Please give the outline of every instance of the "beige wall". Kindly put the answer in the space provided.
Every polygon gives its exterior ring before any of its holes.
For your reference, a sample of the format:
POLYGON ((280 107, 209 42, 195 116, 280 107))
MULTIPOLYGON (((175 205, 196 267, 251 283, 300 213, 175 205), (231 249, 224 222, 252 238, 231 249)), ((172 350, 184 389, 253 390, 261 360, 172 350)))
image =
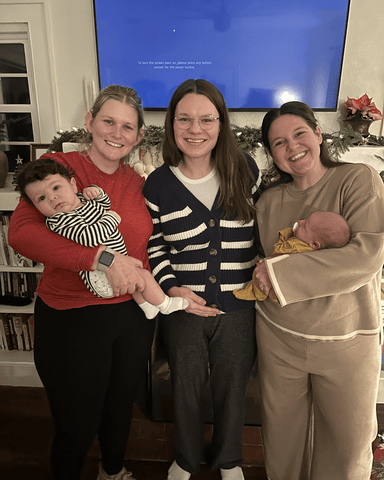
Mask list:
MULTIPOLYGON (((47 26, 47 35, 51 58, 51 71, 56 99, 55 105, 57 122, 55 129, 69 129, 73 126, 83 126, 85 109, 83 99, 83 76, 90 83, 93 78, 97 78, 97 65, 93 19, 93 0, 19 0, 0 0, 0 3, 24 3, 43 4, 47 26)), ((384 98, 384 15, 383 0, 351 0, 348 30, 340 91, 340 104, 344 102, 348 96, 356 97, 366 93, 373 98, 379 109, 383 110, 384 98)), ((264 113, 244 112, 246 113, 231 113, 231 121, 239 126, 246 125, 259 127, 264 113)), ((330 133, 339 130, 340 111, 333 113, 319 113, 318 117, 323 130, 330 133)), ((164 112, 147 112, 146 123, 159 125, 163 124, 164 112)), ((371 127, 371 133, 378 135, 381 121, 376 121, 371 127)), ((42 138, 43 142, 50 141, 50 138, 42 138)))

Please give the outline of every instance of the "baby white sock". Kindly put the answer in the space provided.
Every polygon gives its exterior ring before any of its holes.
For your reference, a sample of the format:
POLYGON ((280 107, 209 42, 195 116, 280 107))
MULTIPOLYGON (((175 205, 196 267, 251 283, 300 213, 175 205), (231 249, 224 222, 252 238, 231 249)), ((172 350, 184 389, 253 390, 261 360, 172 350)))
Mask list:
POLYGON ((144 303, 140 304, 139 305, 139 306, 144 312, 147 319, 152 319, 156 317, 156 316, 159 312, 159 308, 145 301, 144 303))
MULTIPOLYGON (((188 480, 191 476, 191 474, 183 469, 174 461, 168 471, 167 480, 188 480)), ((176 297, 171 297, 174 298, 178 298, 176 297)))
POLYGON ((170 297, 166 295, 164 300, 160 305, 156 305, 156 306, 160 311, 163 314, 169 314, 175 311, 182 310, 183 310, 188 307, 189 303, 188 300, 182 297, 170 297))
POLYGON ((244 480, 244 477, 242 469, 239 465, 235 467, 230 469, 220 469, 221 476, 222 480, 244 480))

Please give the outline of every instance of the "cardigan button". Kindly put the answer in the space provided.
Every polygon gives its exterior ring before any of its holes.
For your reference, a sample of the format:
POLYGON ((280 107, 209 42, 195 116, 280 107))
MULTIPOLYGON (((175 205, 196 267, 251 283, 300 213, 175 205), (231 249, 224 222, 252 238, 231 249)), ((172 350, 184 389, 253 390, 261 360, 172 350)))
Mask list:
POLYGON ((214 227, 216 224, 216 223, 214 219, 210 219, 208 223, 208 224, 210 227, 214 227))
POLYGON ((212 283, 216 283, 217 279, 216 276, 212 275, 210 276, 209 277, 209 281, 212 283))
POLYGON ((210 255, 212 256, 216 256, 218 252, 217 251, 216 249, 212 248, 209 252, 210 255))
POLYGON ((219 307, 215 304, 211 304, 210 306, 209 304, 209 307, 213 308, 217 308, 219 307))

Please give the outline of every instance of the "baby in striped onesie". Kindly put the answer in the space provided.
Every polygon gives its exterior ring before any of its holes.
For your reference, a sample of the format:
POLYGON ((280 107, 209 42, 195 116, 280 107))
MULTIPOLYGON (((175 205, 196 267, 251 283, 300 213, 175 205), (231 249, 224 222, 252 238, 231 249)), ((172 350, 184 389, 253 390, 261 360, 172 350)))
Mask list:
MULTIPOLYGON (((80 244, 90 247, 96 247, 102 244, 119 253, 127 255, 124 241, 117 227, 122 219, 116 212, 110 210, 111 205, 109 197, 100 187, 93 185, 86 187, 82 193, 78 193, 74 173, 57 161, 50 159, 40 159, 24 165, 17 178, 21 196, 43 214, 47 225, 52 231, 80 244)), ((145 289, 141 292, 136 291, 131 295, 144 312, 148 319, 154 319, 159 311, 164 314, 188 308, 188 300, 181 297, 170 297, 166 295, 148 270, 138 268, 138 272, 145 281, 145 289)), ((113 291, 104 271, 79 271, 80 275, 88 289, 94 294, 100 297, 113 297, 113 291)))

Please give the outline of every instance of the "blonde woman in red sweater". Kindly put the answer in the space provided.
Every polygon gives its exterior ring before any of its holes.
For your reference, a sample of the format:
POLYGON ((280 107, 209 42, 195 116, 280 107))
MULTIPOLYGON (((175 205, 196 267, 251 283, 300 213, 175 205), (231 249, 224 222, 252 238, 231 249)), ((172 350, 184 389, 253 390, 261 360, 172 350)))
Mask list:
POLYGON ((95 437, 98 436, 102 455, 98 480, 135 480, 123 465, 130 428, 133 404, 138 386, 145 373, 154 331, 154 322, 148 321, 132 297, 134 291, 144 289, 143 281, 138 274, 138 268, 148 269, 147 243, 152 230, 152 222, 142 195, 142 178, 122 161, 141 140, 143 133, 143 116, 141 100, 132 88, 118 86, 110 86, 101 91, 85 120, 89 136, 84 151, 49 154, 51 158, 74 170, 76 182, 81 191, 88 185, 98 184, 110 197, 111 207, 122 219, 119 227, 129 256, 116 252, 105 252, 106 246, 85 247, 52 232, 46 227, 43 215, 22 198, 12 217, 9 234, 9 242, 18 252, 46 266, 38 288, 35 310, 35 363, 50 403, 55 430, 51 454, 53 480, 76 480, 80 478, 85 457, 95 437), (90 293, 77 271, 104 270, 115 295, 111 298, 102 298, 90 293))

